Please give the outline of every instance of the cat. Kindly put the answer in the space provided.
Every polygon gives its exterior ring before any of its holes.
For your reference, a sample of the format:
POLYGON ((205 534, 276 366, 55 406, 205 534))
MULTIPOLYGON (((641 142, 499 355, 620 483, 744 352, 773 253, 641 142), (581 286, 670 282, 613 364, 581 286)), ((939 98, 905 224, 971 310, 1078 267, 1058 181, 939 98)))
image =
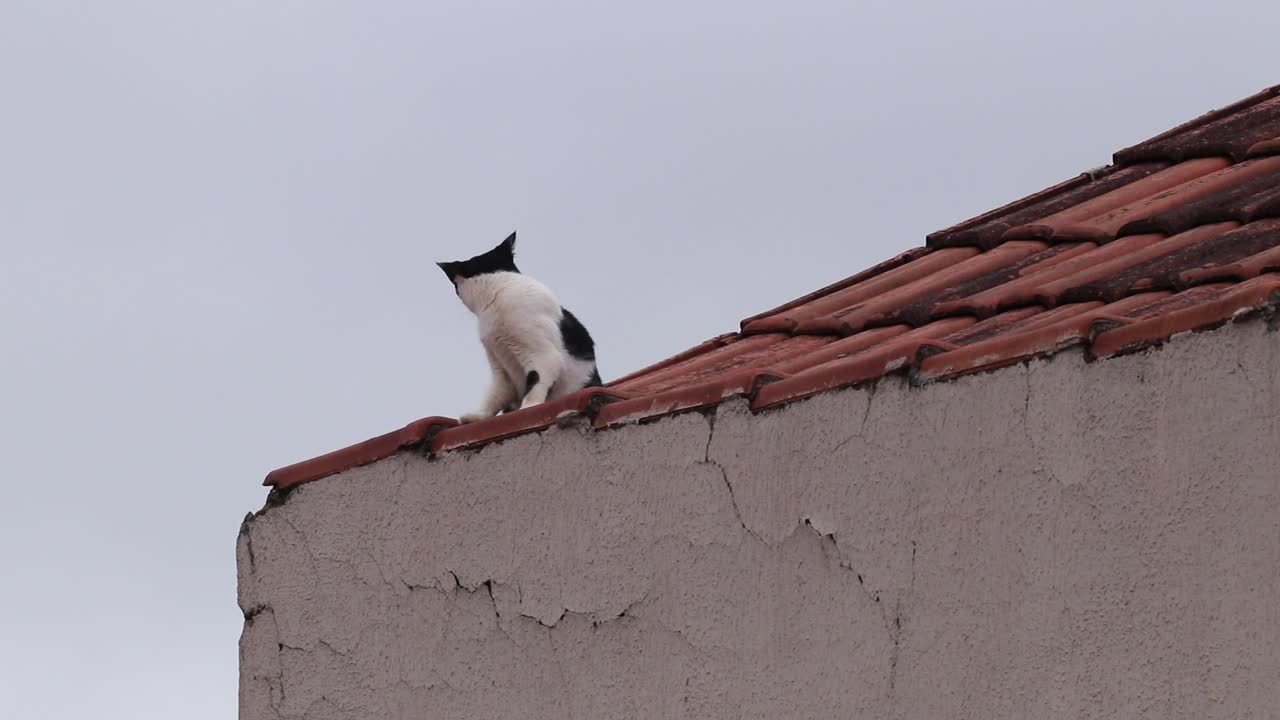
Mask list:
POLYGON ((518 270, 514 258, 516 235, 514 231, 498 246, 469 260, 437 263, 450 280, 463 304, 478 317, 480 339, 491 369, 491 383, 479 408, 459 416, 460 423, 468 423, 566 396, 581 389, 602 385, 596 362, 594 342, 586 329, 575 316, 562 306, 546 286, 518 270))

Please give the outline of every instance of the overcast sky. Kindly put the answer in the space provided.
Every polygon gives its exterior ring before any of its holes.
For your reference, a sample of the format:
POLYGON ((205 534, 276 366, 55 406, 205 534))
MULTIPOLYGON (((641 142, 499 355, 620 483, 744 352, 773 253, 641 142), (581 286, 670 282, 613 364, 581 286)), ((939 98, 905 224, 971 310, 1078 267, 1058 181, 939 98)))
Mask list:
POLYGON ((397 428, 420 416, 462 413, 478 401, 488 375, 472 321, 433 262, 473 256, 518 229, 520 267, 550 285, 594 334, 606 381, 737 326, 737 321, 922 243, 925 234, 1108 162, 1113 151, 1276 83, 1276 2, 636 2, 428 2, 0 0, 0 476, 9 510, 0 526, 0 696, 5 718, 227 719, 236 716, 238 612, 233 554, 239 521, 262 504, 266 471, 397 428))

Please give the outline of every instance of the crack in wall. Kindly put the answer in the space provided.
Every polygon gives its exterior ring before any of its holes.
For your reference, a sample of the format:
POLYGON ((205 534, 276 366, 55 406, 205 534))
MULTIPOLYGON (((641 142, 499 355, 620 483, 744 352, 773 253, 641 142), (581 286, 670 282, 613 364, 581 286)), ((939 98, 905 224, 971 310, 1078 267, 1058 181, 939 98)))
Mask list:
POLYGON ((504 626, 502 617, 498 607, 498 603, 494 593, 494 582, 491 580, 486 580, 481 584, 486 590, 491 604, 493 608, 495 619, 495 625, 500 632, 514 645, 518 647, 523 647, 507 630, 504 626))
POLYGON ((917 542, 913 540, 910 541, 912 550, 910 567, 911 573, 909 588, 913 592, 916 578, 916 567, 915 567, 917 552, 917 542))
POLYGON ((1033 453, 1038 465, 1040 462, 1042 454, 1036 439, 1036 434, 1032 432, 1030 410, 1032 395, 1032 384, 1031 369, 1029 364, 1023 364, 1023 371, 1025 382, 1025 388, 1022 425, 1029 448, 1033 453))
POLYGON ((258 676, 267 683, 270 707, 278 718, 283 718, 284 714, 280 707, 286 701, 283 660, 281 656, 281 652, 284 646, 281 640, 279 626, 275 619, 274 611, 269 605, 261 605, 254 608, 252 625, 257 622, 256 618, 269 614, 272 626, 272 635, 277 645, 275 660, 274 676, 258 676))
MULTIPOLYGON (((801 523, 816 532, 822 540, 823 553, 830 563, 831 558, 826 547, 828 540, 835 553, 836 566, 853 572, 866 597, 872 600, 878 607, 891 644, 889 662, 888 682, 890 695, 894 692, 896 686, 901 645, 903 636, 902 629, 902 609, 903 599, 901 595, 895 598, 892 616, 890 616, 879 594, 866 587, 864 577, 849 562, 844 560, 835 533, 822 533, 806 518, 801 523)), ((911 543, 910 577, 909 590, 913 592, 915 581, 915 562, 917 551, 917 545, 914 539, 911 543)))
POLYGON ((879 387, 879 383, 871 383, 867 389, 867 403, 860 423, 859 432, 860 436, 865 434, 865 428, 871 412, 873 400, 879 387))
MULTIPOLYGON (((552 628, 544 626, 546 629, 547 643, 550 648, 552 658, 555 663, 561 686, 567 690, 570 686, 568 678, 561 655, 561 650, 556 642, 556 635, 552 630, 552 628)), ((567 717, 574 717, 575 715, 572 711, 572 694, 566 692, 566 703, 570 705, 570 711, 567 717)))
MULTIPOLYGON (((881 602, 881 596, 866 586, 864 576, 853 567, 852 563, 843 559, 843 554, 834 533, 823 533, 817 530, 807 518, 800 525, 811 528, 823 541, 821 545, 824 556, 830 562, 833 558, 837 567, 853 572, 866 597, 879 606, 881 602), (834 558, 829 553, 826 546, 828 540, 835 552, 834 558)), ((887 629, 889 626, 889 619, 885 614, 883 605, 880 609, 882 619, 887 629)), ((890 637, 892 637, 892 630, 890 630, 890 637)))
POLYGON ((856 439, 865 438, 865 430, 872 408, 872 402, 879 384, 873 383, 866 387, 866 404, 864 408, 861 420, 857 431, 838 443, 827 452, 831 454, 835 454, 856 439))
MULTIPOLYGON (((446 594, 453 594, 459 589, 472 595, 484 588, 496 618, 499 622, 499 629, 514 643, 518 645, 501 626, 502 617, 494 591, 494 587, 508 587, 509 585, 490 578, 479 582, 474 587, 469 587, 460 580, 456 572, 447 569, 446 573, 454 579, 454 587, 444 588, 436 586, 411 584, 401 578, 400 583, 410 590, 429 590, 446 594)), ((576 611, 561 607, 555 620, 549 623, 534 615, 518 611, 515 617, 528 619, 547 629, 553 629, 567 616, 587 618, 594 628, 632 615, 634 610, 648 599, 651 591, 647 589, 638 600, 633 601, 615 615, 601 619, 597 611, 576 611)), ((517 598, 517 606, 522 594, 516 584, 517 598)))
POLYGON ((899 659, 901 642, 901 598, 898 598, 895 603, 893 623, 893 627, 890 632, 893 645, 892 646, 890 658, 889 685, 889 691, 891 695, 894 692, 896 687, 897 671, 899 659))
MULTIPOLYGON (((889 691, 891 696, 895 692, 899 665, 901 647, 903 638, 902 617, 902 598, 900 595, 895 602, 893 625, 891 633, 893 644, 891 652, 889 682, 889 691)), ((913 598, 916 576, 916 568, 917 544, 916 540, 911 540, 910 577, 908 592, 913 598)))
MULTIPOLYGON (((863 576, 844 560, 834 533, 823 533, 813 526, 809 518, 803 518, 793 530, 792 534, 802 526, 810 528, 824 540, 829 540, 836 553, 835 564, 854 573, 860 586, 871 600, 880 607, 881 617, 888 632, 889 638, 897 647, 900 624, 900 612, 901 598, 897 599, 894 618, 890 618, 882 603, 879 594, 866 587, 863 576)), ((710 465, 719 471, 727 489, 734 514, 742 528, 752 537, 767 547, 775 547, 746 524, 726 467, 710 457, 710 450, 714 439, 715 425, 715 413, 707 413, 708 429, 708 436, 701 463, 710 465)), ((861 434, 869 417, 875 392, 873 386, 867 394, 867 401, 858 435, 853 436, 840 444, 845 444, 861 434)), ((913 570, 912 582, 914 586, 914 558, 915 550, 913 542, 912 566, 913 570)), ((824 555, 828 554, 825 541, 822 545, 824 555)), ((892 665, 896 672, 896 650, 892 665)))
POLYGON ((250 526, 250 521, 254 517, 254 513, 247 513, 241 524, 238 535, 245 538, 245 543, 251 572, 256 571, 256 558, 252 538, 250 526))
POLYGON ((1034 461, 1033 472, 1042 471, 1050 481, 1059 482, 1051 463, 1046 463, 1046 458, 1043 446, 1037 439, 1037 435, 1031 428, 1032 421, 1030 411, 1032 396, 1032 383, 1030 361, 1022 365, 1025 381, 1025 388, 1022 426, 1028 450, 1034 461))
MULTIPOLYGON (((895 692, 896 688, 903 635, 903 612, 902 608, 903 600, 901 594, 895 600, 892 624, 890 631, 892 646, 890 657, 890 666, 888 682, 890 697, 895 692)), ((910 576, 908 592, 913 594, 916 574, 915 566, 917 551, 917 541, 911 540, 910 576)))
POLYGON ((709 452, 714 436, 716 417, 716 412, 709 412, 703 414, 708 424, 708 435, 706 444, 704 448, 704 462, 710 462, 709 452))
POLYGON ((735 516, 744 530, 757 540, 768 545, 766 541, 746 524, 736 498, 731 481, 729 479, 726 469, 717 462, 710 461, 710 464, 720 472, 725 485, 728 491, 730 501, 735 516))
POLYGON ((727 489, 734 514, 742 528, 749 534, 757 540, 764 543, 763 538, 746 524, 726 469, 718 462, 710 458, 710 449, 714 438, 715 422, 715 412, 705 414, 708 424, 708 436, 704 451, 704 457, 701 463, 712 466, 718 470, 727 489))

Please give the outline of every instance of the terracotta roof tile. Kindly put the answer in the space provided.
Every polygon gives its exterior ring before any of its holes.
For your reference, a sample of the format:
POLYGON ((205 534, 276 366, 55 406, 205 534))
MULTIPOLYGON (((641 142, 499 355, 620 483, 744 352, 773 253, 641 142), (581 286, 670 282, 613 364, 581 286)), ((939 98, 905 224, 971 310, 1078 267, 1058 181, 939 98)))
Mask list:
POLYGON ((741 322, 741 333, 727 333, 599 388, 586 389, 563 399, 461 427, 449 418, 428 418, 366 442, 272 472, 265 483, 283 489, 416 446, 435 453, 476 446, 574 419, 599 430, 715 405, 730 397, 746 397, 756 412, 817 393, 875 381, 898 372, 917 384, 988 370, 1079 346, 1092 359, 1133 351, 1184 332, 1208 328, 1256 313, 1271 317, 1280 298, 1280 88, 1272 88, 1115 154, 1114 163, 929 236, 925 247, 912 249, 872 268, 741 322))
POLYGON ((609 386, 614 390, 631 394, 653 394, 663 392, 673 387, 700 383, 741 368, 772 366, 776 362, 795 355, 803 355, 837 338, 833 337, 794 335, 783 333, 771 333, 744 337, 739 341, 706 352, 653 374, 613 383, 609 386))
POLYGON ((1250 147, 1247 153, 1247 157, 1262 157, 1280 154, 1280 137, 1259 142, 1250 147))
POLYGON ((1147 276, 1152 263, 1209 239, 1219 236, 1237 226, 1233 223, 1208 225, 1168 238, 1158 235, 1133 236, 1157 241, 1134 251, 1082 269, 1074 273, 1043 284, 1033 296, 1034 301, 1047 305, 1096 299, 1110 301, 1119 299, 1142 278, 1147 276))
POLYGON ((944 339, 948 349, 980 342, 995 336, 1016 332, 1021 328, 1032 326, 1043 321, 1046 315, 1053 315, 1056 311, 1032 305, 1002 312, 977 322, 970 326, 949 335, 944 339))
POLYGON ((953 344, 939 352, 928 353, 913 372, 916 382, 980 370, 987 370, 1016 362, 1035 354, 1060 350, 1069 342, 1074 343, 1086 337, 1092 323, 1100 315, 1087 312, 1101 308, 1103 303, 1082 303, 1039 312, 1034 317, 1034 321, 1020 320, 1003 326, 999 333, 985 333, 973 338, 972 342, 953 344))
POLYGON ((829 390, 850 386, 877 379, 895 370, 909 367, 915 361, 918 351, 931 341, 939 340, 975 323, 974 318, 962 316, 933 322, 923 327, 903 333, 884 342, 844 357, 828 361, 808 368, 802 372, 762 387, 756 396, 751 408, 757 410, 829 390))
POLYGON ((1133 291, 1176 287, 1181 274, 1188 269, 1230 263, 1280 244, 1280 220, 1266 220, 1233 229, 1234 223, 1224 223, 1202 226, 1145 249, 1138 263, 1118 269, 1109 277, 1092 279, 1089 283, 1065 289, 1057 295, 1060 302, 1072 302, 1089 299, 1113 301, 1133 291), (1158 255, 1151 252, 1158 249, 1166 250, 1158 255))
POLYGON ((736 342, 740 339, 737 333, 730 332, 718 336, 662 361, 635 371, 615 380, 613 384, 619 384, 641 376, 665 369, 700 355, 711 350, 736 342))
POLYGON ((892 325, 867 330, 852 336, 839 339, 832 337, 833 342, 815 350, 794 356, 777 364, 775 369, 787 373, 795 373, 829 361, 849 356, 903 334, 913 328, 906 325, 892 325))
MULTIPOLYGON (((906 306, 927 304, 948 299, 954 287, 993 278, 995 283, 1006 269, 1046 248, 1045 244, 1038 242, 1009 242, 989 251, 975 255, 908 284, 869 298, 850 306, 835 309, 832 313, 801 322, 793 330, 797 333, 832 333, 848 335, 874 324, 894 324, 893 312, 906 306)), ((941 255, 951 251, 943 250, 934 255, 941 255)))
POLYGON ((854 307, 863 302, 879 299, 892 292, 911 287, 912 283, 933 278, 940 272, 944 272, 961 262, 979 255, 979 251, 973 248, 950 248, 924 254, 896 268, 825 295, 814 297, 805 303, 792 306, 782 312, 745 322, 742 330, 747 333, 770 332, 790 332, 803 323, 827 316, 831 313, 854 307))
POLYGON ((756 320, 770 316, 780 315, 796 307, 809 304, 817 298, 831 295, 839 291, 907 264, 929 253, 931 249, 924 247, 917 247, 904 252, 871 268, 777 307, 742 320, 739 325, 745 331, 747 325, 756 320))
POLYGON ((1179 202, 1168 202, 1168 208, 1145 218, 1131 221, 1119 229, 1120 235, 1157 232, 1172 235, 1184 232, 1194 227, 1214 222, 1233 221, 1244 223, 1267 217, 1274 217, 1280 206, 1280 157, 1273 156, 1251 160, 1235 165, 1201 179, 1203 188, 1209 186, 1210 181, 1218 180, 1217 187, 1210 193, 1188 202, 1185 196, 1171 198, 1179 202))
POLYGON ((1280 137, 1280 86, 1276 86, 1216 112, 1208 114, 1154 138, 1116 153, 1113 162, 1122 165, 1153 161, 1181 162, 1190 158, 1220 156, 1226 156, 1238 161, 1244 159, 1249 149, 1258 142, 1280 137))
POLYGON ((1141 348, 1164 340, 1178 333, 1215 327, 1241 316, 1257 312, 1273 313, 1280 300, 1280 275, 1265 274, 1243 283, 1200 287, 1186 291, 1181 301, 1167 304, 1161 312, 1147 314, 1141 321, 1115 328, 1101 334, 1095 340, 1091 349, 1094 356, 1101 357, 1141 348))
POLYGON ((1004 239, 1081 240, 1103 241, 1114 238, 1117 230, 1131 220, 1141 218, 1175 205, 1180 198, 1212 192, 1231 180, 1215 177, 1215 173, 1231 168, 1229 162, 1218 158, 1207 158, 1174 165, 1130 184, 1054 214, 1011 229, 1005 233, 1004 239))
MULTIPOLYGON (((883 314, 881 322, 905 323, 915 326, 923 325, 936 317, 947 317, 949 313, 935 314, 938 307, 958 299, 963 299, 1009 284, 1013 281, 1036 275, 1049 270, 1063 261, 1088 250, 1089 243, 1070 243, 1043 248, 1010 262, 1005 258, 998 259, 996 269, 948 286, 940 292, 927 296, 883 314)), ((1022 243, 1010 242, 998 249, 1011 248, 1022 243)), ((1034 250, 1043 245, 1037 243, 1026 249, 1034 250)), ((999 250, 993 250, 984 255, 990 257, 999 250)))
POLYGON ((456 426, 443 430, 434 436, 431 451, 438 452, 485 443, 537 430, 543 429, 578 418, 593 419, 600 408, 609 403, 627 399, 626 395, 607 388, 594 387, 582 390, 563 398, 501 415, 479 422, 456 426))
MULTIPOLYGON (((1093 173, 1085 173, 1047 190, 951 228, 930 234, 927 238, 927 246, 933 248, 974 246, 985 250, 994 247, 1004 241, 1006 232, 1015 227, 1026 226, 1080 206, 1094 199, 1130 185, 1167 167, 1166 163, 1149 163, 1122 168, 1113 166, 1093 173)), ((1147 193, 1146 186, 1140 186, 1139 193, 1147 193)))
POLYGON ((1201 283, 1227 279, 1246 280, 1265 272, 1280 271, 1280 246, 1276 246, 1249 256, 1241 260, 1223 265, 1209 265, 1183 272, 1178 276, 1180 284, 1189 286, 1201 283))
POLYGON ((785 378, 785 373, 771 369, 741 368, 717 376, 713 379, 671 387, 659 392, 628 400, 624 400, 604 406, 594 418, 594 426, 604 427, 634 422, 682 411, 715 405, 732 396, 751 394, 767 383, 785 378))
MULTIPOLYGON (((1077 249, 1083 252, 1064 253, 1056 258, 1060 261, 1048 266, 1032 266, 1019 278, 979 293, 942 303, 934 308, 934 317, 958 314, 973 314, 983 318, 997 311, 1034 302, 1037 296, 1045 294, 1045 287, 1056 281, 1090 271, 1095 266, 1125 257, 1163 238, 1157 235, 1127 237, 1102 246, 1089 242, 1056 246, 1077 249)), ((1071 287, 1080 281, 1070 281, 1066 287, 1071 287)))
POLYGON ((284 490, 298 484, 321 478, 381 459, 407 448, 427 443, 440 431, 458 424, 455 419, 442 417, 428 417, 413 422, 398 430, 307 460, 274 470, 267 475, 263 484, 284 490))
POLYGON ((1133 323, 1123 314, 1137 307, 1147 305, 1171 294, 1163 292, 1135 295, 1113 304, 1091 302, 1066 305, 1053 309, 1009 331, 923 359, 915 373, 916 382, 999 368, 1034 357, 1051 354, 1072 346, 1086 343, 1102 327, 1118 327, 1133 323))

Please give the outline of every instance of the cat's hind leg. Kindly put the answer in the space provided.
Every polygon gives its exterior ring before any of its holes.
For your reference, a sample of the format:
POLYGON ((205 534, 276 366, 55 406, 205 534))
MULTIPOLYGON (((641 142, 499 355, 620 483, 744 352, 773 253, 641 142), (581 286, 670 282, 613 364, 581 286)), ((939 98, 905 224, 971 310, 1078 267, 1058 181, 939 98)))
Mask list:
POLYGON ((519 400, 517 389, 506 374, 491 352, 486 348, 491 368, 491 381, 482 404, 477 410, 463 414, 458 418, 461 423, 471 423, 491 417, 519 400))
POLYGON ((521 405, 522 409, 545 402, 551 389, 559 379, 562 371, 562 364, 559 355, 554 352, 545 352, 533 356, 528 363, 529 368, 526 374, 526 385, 525 394, 521 405))

